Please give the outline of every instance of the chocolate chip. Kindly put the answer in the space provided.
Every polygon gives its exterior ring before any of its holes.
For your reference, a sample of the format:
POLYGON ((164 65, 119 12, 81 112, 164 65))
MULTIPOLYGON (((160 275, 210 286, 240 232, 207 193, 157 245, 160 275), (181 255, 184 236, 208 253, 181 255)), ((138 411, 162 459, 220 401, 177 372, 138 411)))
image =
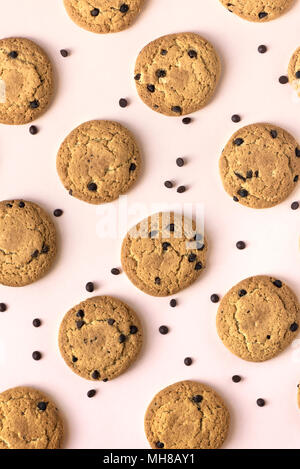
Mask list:
POLYGON ((203 267, 201 262, 197 262, 195 266, 195 270, 198 271, 202 269, 202 267, 203 267))
POLYGON ((189 57, 192 58, 197 58, 198 55, 196 51, 194 50, 189 50, 188 53, 189 57))
POLYGON ((130 334, 134 335, 135 334, 138 332, 138 328, 134 325, 131 325, 129 331, 130 329, 130 334))
POLYGON ((76 314, 77 317, 83 318, 84 316, 84 312, 81 308, 76 314))
POLYGON ((271 336, 269 335, 267 335, 267 340, 270 340, 271 338, 271 336))
POLYGON ((266 404, 264 399, 260 398, 256 400, 256 402, 259 407, 264 407, 265 405, 266 404))
POLYGON ((220 297, 216 294, 212 294, 210 298, 213 303, 218 303, 220 299, 220 297))
POLYGON ((263 11, 261 12, 260 12, 258 16, 260 20, 261 19, 262 19, 268 16, 268 13, 263 11))
POLYGON ((192 119, 190 117, 186 117, 182 119, 182 123, 186 125, 190 124, 192 121, 192 119))
POLYGON ((164 326, 160 326, 159 329, 160 334, 164 335, 168 334, 169 330, 167 326, 163 325, 164 326))
POLYGON ((94 283, 92 282, 88 282, 85 287, 88 292, 91 293, 93 292, 95 287, 94 288, 94 283))
POLYGON ((82 320, 78 320, 80 321, 76 321, 76 323, 77 329, 81 330, 80 329, 85 325, 85 322, 82 320))
POLYGON ((100 378, 100 374, 98 370, 95 370, 94 372, 93 370, 92 377, 94 380, 98 380, 100 378))
POLYGON ((90 182, 87 186, 88 190, 93 192, 97 191, 97 184, 93 182, 90 182))
POLYGON ((45 411, 48 405, 48 403, 46 402, 42 402, 44 401, 40 402, 37 405, 38 409, 42 411, 45 411))
POLYGON ((35 109, 39 107, 39 101, 35 99, 36 100, 31 101, 29 104, 29 105, 31 109, 35 109))
POLYGON ((283 75, 284 76, 280 76, 279 79, 279 83, 282 84, 287 84, 289 80, 288 81, 288 77, 283 75))
POLYGON ((140 80, 141 76, 140 72, 139 74, 138 72, 134 77, 135 80, 138 81, 140 80))
POLYGON ((233 196, 233 200, 234 202, 238 202, 240 200, 235 196, 233 196))
POLYGON ((5 303, 0 303, 0 312, 5 312, 7 309, 7 307, 5 303))
POLYGON ((120 7, 120 12, 123 13, 127 13, 129 10, 129 6, 126 4, 122 4, 120 7))
POLYGON ((184 360, 184 364, 187 366, 191 366, 193 362, 192 358, 190 357, 186 357, 184 360))
POLYGON ((244 180, 242 181, 246 182, 246 178, 240 174, 236 172, 234 172, 235 176, 239 179, 244 180))
POLYGON ((155 278, 155 283, 156 285, 160 285, 161 283, 161 279, 158 277, 155 278))
POLYGON ((66 49, 61 49, 60 52, 61 56, 65 58, 68 57, 69 53, 66 49))
POLYGON ((235 139, 233 143, 235 144, 233 145, 239 146, 243 144, 244 142, 245 141, 241 138, 236 138, 238 139, 235 139))
POLYGON ((116 321, 112 318, 109 318, 108 321, 107 321, 110 326, 112 326, 115 322, 116 321))
POLYGON ((299 177, 297 174, 294 178, 294 182, 298 182, 299 178, 299 177))
POLYGON ((160 449, 164 448, 164 443, 163 443, 159 441, 156 442, 156 447, 160 449))
POLYGON ((39 327, 41 326, 41 320, 37 318, 35 319, 34 319, 32 323, 34 327, 38 328, 39 327))
POLYGON ((42 358, 42 354, 38 351, 34 351, 32 354, 32 358, 36 361, 40 360, 42 358))
POLYGON ((293 323, 290 327, 290 331, 292 332, 296 332, 297 331, 299 327, 297 323, 293 323))
POLYGON ((165 251, 172 245, 168 242, 163 242, 162 245, 163 250, 165 251))
POLYGON ((12 51, 8 53, 8 56, 13 59, 16 59, 18 56, 18 52, 16 51, 12 51))
POLYGON ((298 80, 300 77, 300 70, 298 70, 295 75, 295 76, 298 80))
POLYGON ((243 198, 247 197, 249 194, 247 190, 245 189, 241 189, 238 191, 238 195, 239 195, 243 198))
POLYGON ((257 177, 259 177, 259 172, 257 169, 255 172, 255 177, 259 178, 257 177))
POLYGON ((188 261, 190 262, 194 262, 196 260, 197 256, 196 255, 192 253, 192 255, 191 253, 188 257, 188 261))
POLYGON ((26 207, 25 206, 25 203, 22 201, 19 202, 19 207, 22 208, 26 207))
POLYGON ((296 148, 295 151, 296 157, 300 157, 300 149, 298 148, 296 148))
POLYGON ((156 72, 156 76, 159 78, 166 77, 167 74, 165 70, 162 69, 158 69, 156 72))
POLYGON ((272 130, 271 129, 270 134, 273 139, 277 138, 278 134, 276 130, 272 130))
POLYGON ((299 207, 299 202, 296 201, 291 204, 291 209, 293 210, 297 210, 299 207))
POLYGON ((127 99, 123 98, 122 97, 119 101, 119 106, 122 108, 126 108, 128 106, 128 102, 127 99))
POLYGON ((238 375, 234 375, 232 378, 232 380, 234 383, 238 383, 240 382, 242 378, 238 375))
POLYGON ((165 56, 166 54, 167 56, 168 51, 164 49, 161 50, 161 55, 165 56))
POLYGON ((282 282, 279 280, 275 280, 273 283, 273 285, 277 287, 277 288, 281 288, 282 286, 282 282))
POLYGON ((242 250, 244 250, 246 247, 246 243, 243 241, 238 241, 236 244, 237 249, 242 250))
POLYGON ((61 209, 55 209, 53 213, 55 217, 59 217, 62 216, 63 212, 61 209))
POLYGON ((258 46, 258 52, 262 54, 266 53, 267 51, 267 47, 265 45, 262 45, 258 46))
POLYGON ((111 271, 112 274, 115 275, 119 275, 120 273, 120 269, 116 268, 112 268, 111 271))
POLYGON ((174 106, 171 108, 172 112, 179 114, 183 113, 182 112, 182 108, 179 106, 174 106))
POLYGON ((252 179, 253 175, 253 171, 252 170, 248 170, 250 171, 247 171, 246 176, 247 179, 252 179))
POLYGON ((129 166, 129 171, 132 172, 136 170, 136 164, 135 163, 131 163, 130 168, 129 166))
POLYGON ((98 8, 94 8, 94 9, 90 11, 91 15, 91 16, 96 17, 99 15, 100 11, 98 8))
POLYGON ((124 334, 120 334, 119 339, 119 343, 121 344, 125 342, 126 340, 126 336, 124 334))
POLYGON ((176 161, 177 166, 179 167, 183 167, 185 163, 184 159, 182 158, 177 158, 176 161))
POLYGON ((194 395, 196 396, 193 396, 192 400, 194 401, 192 402, 199 403, 203 401, 203 396, 199 395, 194 395))
POLYGON ((101 381, 105 382, 108 382, 108 378, 105 378, 101 381))
POLYGON ((147 87, 148 91, 152 93, 156 92, 155 91, 155 86, 152 84, 148 84, 147 87))
POLYGON ((177 193, 184 193, 186 191, 186 187, 184 186, 179 186, 177 189, 177 193))
POLYGON ((199 251, 203 251, 205 247, 205 246, 202 242, 202 244, 198 242, 196 244, 196 249, 199 251))
POLYGON ((170 189, 173 188, 173 183, 170 181, 168 180, 164 182, 164 185, 165 187, 170 189))
POLYGON ((39 253, 38 249, 37 251, 36 249, 32 254, 31 256, 33 259, 38 257, 39 253))
POLYGON ((239 115, 235 114, 231 117, 232 122, 237 123, 241 121, 241 117, 239 115))
POLYGON ((77 357, 73 355, 72 358, 72 362, 75 363, 79 360, 78 359, 77 357))
POLYGON ((87 393, 87 397, 89 398, 93 398, 96 394, 96 390, 92 389, 94 390, 89 390, 87 393))
POLYGON ((168 225, 167 228, 170 232, 174 232, 175 230, 175 225, 172 223, 168 225))
POLYGON ((243 297, 243 296, 247 295, 247 291, 243 289, 240 289, 238 293, 239 297, 243 297))
POLYGON ((177 306, 177 302, 176 299, 171 299, 169 304, 171 304, 169 305, 173 308, 177 306))
POLYGON ((38 133, 38 129, 35 125, 31 125, 29 128, 29 131, 31 135, 36 135, 38 133))

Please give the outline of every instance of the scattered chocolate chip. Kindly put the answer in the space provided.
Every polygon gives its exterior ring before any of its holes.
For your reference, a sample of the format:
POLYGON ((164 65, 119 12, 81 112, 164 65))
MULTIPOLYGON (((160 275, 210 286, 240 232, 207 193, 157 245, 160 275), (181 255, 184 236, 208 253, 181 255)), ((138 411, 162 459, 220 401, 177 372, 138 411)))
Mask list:
POLYGON ((196 260, 197 256, 193 253, 191 253, 188 257, 188 261, 190 262, 194 262, 196 260))
POLYGON ((264 45, 259 45, 258 48, 258 52, 262 54, 266 53, 267 51, 267 47, 264 45))
POLYGON ((186 357, 184 360, 184 364, 187 366, 191 366, 193 362, 192 358, 190 357, 186 357))
POLYGON ((288 81, 288 77, 283 75, 284 76, 280 76, 279 79, 279 83, 282 84, 287 84, 289 80, 288 81))
POLYGON ((125 342, 126 340, 126 336, 124 334, 120 334, 119 339, 119 343, 121 344, 125 342))
POLYGON ((198 271, 202 269, 202 267, 203 267, 201 262, 197 262, 195 266, 195 270, 198 271))
POLYGON ((234 375, 232 378, 232 380, 234 383, 238 383, 240 382, 242 378, 238 375, 234 375))
POLYGON ((192 119, 190 117, 186 117, 182 119, 182 123, 186 125, 190 124, 192 121, 192 119))
POLYGON ((89 398, 93 398, 96 394, 96 390, 92 389, 94 390, 89 390, 87 393, 87 397, 89 398))
POLYGON ((131 325, 130 328, 130 334, 134 335, 135 334, 138 332, 138 328, 134 325, 131 325))
POLYGON ((95 17, 99 15, 100 11, 98 8, 94 8, 90 13, 91 13, 91 16, 95 17))
POLYGON ((168 225, 167 228, 170 232, 174 232, 175 230, 175 225, 172 223, 168 225))
POLYGON ((256 400, 256 402, 259 407, 264 407, 265 405, 266 404, 264 399, 260 398, 256 400))
POLYGON ((152 93, 156 92, 155 91, 155 86, 152 84, 148 84, 147 87, 148 91, 152 93))
POLYGON ((171 299, 169 304, 171 304, 169 305, 173 308, 177 306, 177 302, 176 299, 171 299))
POLYGON ((185 163, 184 159, 182 158, 177 158, 176 161, 177 166, 179 167, 183 167, 185 163))
POLYGON ((165 76, 167 75, 166 71, 162 69, 158 69, 156 72, 156 76, 159 78, 167 77, 165 76))
POLYGON ((42 358, 42 354, 38 351, 34 351, 32 354, 32 358, 36 361, 40 360, 42 358))
POLYGON ((244 181, 245 182, 246 182, 246 178, 240 174, 236 172, 234 172, 235 176, 239 179, 244 181))
POLYGON ((297 323, 293 323, 290 327, 290 331, 292 332, 296 332, 297 331, 299 327, 297 323))
POLYGON ((26 207, 25 206, 25 203, 22 201, 19 202, 19 207, 22 208, 26 207))
POLYGON ((220 299, 219 295, 215 294, 212 294, 210 298, 213 303, 217 303, 221 300, 220 299))
POLYGON ((48 403, 46 402, 39 402, 37 405, 38 409, 42 411, 45 411, 48 405, 48 403))
POLYGON ((243 297, 243 296, 247 295, 247 291, 243 289, 240 289, 238 293, 239 297, 243 297))
POLYGON ((115 275, 119 275, 120 273, 120 269, 116 268, 112 268, 111 271, 112 274, 115 275))
POLYGON ((243 198, 247 197, 249 194, 247 190, 245 189, 241 189, 238 191, 238 195, 239 195, 243 198))
POLYGON ((164 443, 163 443, 159 441, 157 442, 156 443, 156 447, 160 449, 164 448, 164 443))
POLYGON ((101 381, 105 382, 108 382, 108 378, 105 378, 101 381))
POLYGON ((241 117, 239 115, 235 114, 231 117, 232 122, 237 123, 241 121, 241 117))
POLYGON ((119 106, 122 108, 126 108, 128 106, 128 102, 127 99, 123 98, 122 97, 119 101, 119 106))
POLYGON ((236 244, 237 249, 242 250, 244 250, 246 247, 246 243, 243 241, 238 241, 236 244))
POLYGON ((135 163, 131 163, 130 167, 129 168, 130 173, 131 172, 136 170, 136 164, 135 163))
POLYGON ((164 185, 165 187, 170 189, 173 188, 173 184, 172 181, 167 180, 167 181, 164 182, 164 185))
POLYGON ((126 4, 122 4, 120 7, 120 12, 123 13, 127 13, 129 10, 129 6, 126 4))
POLYGON ((192 58, 197 58, 198 55, 196 51, 194 50, 189 50, 188 53, 189 57, 192 58))
POLYGON ((93 370, 92 377, 94 380, 98 380, 100 378, 100 374, 98 370, 95 370, 94 372, 93 370))
POLYGON ((259 19, 262 19, 268 16, 268 13, 263 11, 258 14, 259 19))
POLYGON ((91 293, 93 292, 95 287, 94 288, 94 283, 92 282, 88 282, 85 287, 88 292, 91 293))
POLYGON ((168 334, 169 330, 167 326, 163 325, 164 326, 160 326, 159 329, 160 334, 164 335, 168 334))
POLYGON ((181 114, 182 112, 182 108, 179 106, 173 106, 171 109, 172 111, 178 114, 181 114))
POLYGON ((238 139, 235 139, 233 143, 235 144, 233 145, 239 146, 243 144, 244 142, 245 141, 241 138, 236 138, 238 139))
POLYGON ((109 318, 108 321, 107 321, 110 326, 112 326, 115 322, 116 321, 112 318, 109 318))
POLYGON ((270 134, 273 139, 277 138, 278 134, 276 130, 272 130, 271 129, 270 134))
POLYGON ((267 335, 267 340, 270 340, 271 338, 271 336, 269 335, 267 335))
POLYGON ((78 359, 77 357, 73 355, 72 358, 72 362, 75 363, 79 360, 78 359))
POLYGON ((273 282, 274 286, 276 286, 277 288, 281 288, 282 286, 282 282, 280 280, 276 280, 273 282))
POLYGON ((29 105, 31 109, 35 109, 39 107, 39 101, 35 99, 36 100, 31 101, 29 104, 29 105))
POLYGON ((293 210, 297 210, 299 207, 299 202, 296 201, 291 204, 291 209, 293 210))
POLYGON ((141 77, 141 74, 139 73, 135 75, 134 78, 136 81, 139 81, 141 77))
POLYGON ((93 182, 90 182, 87 186, 88 190, 93 192, 97 191, 97 184, 93 182))
POLYGON ((250 171, 247 171, 246 176, 247 179, 252 179, 253 175, 253 171, 252 170, 248 170, 250 171))
POLYGON ((234 202, 238 202, 240 200, 235 196, 233 196, 233 200, 234 202))
POLYGON ((0 312, 5 312, 7 309, 7 307, 5 303, 0 303, 0 312))
POLYGON ((35 125, 31 125, 29 128, 29 131, 31 135, 36 135, 38 133, 38 129, 35 125))
POLYGON ((77 317, 83 318, 84 316, 84 312, 81 308, 76 314, 77 317))
POLYGON ((61 209, 55 209, 53 213, 53 214, 55 217, 59 217, 62 216, 63 212, 61 209))
POLYGON ((296 175, 294 178, 294 182, 298 182, 299 178, 299 175, 296 175))
POLYGON ((36 249, 32 254, 31 256, 33 259, 38 257, 39 253, 38 249, 37 251, 36 249))
POLYGON ((300 77, 300 70, 298 70, 295 75, 295 76, 298 80, 300 77))
POLYGON ((16 59, 18 56, 18 52, 16 51, 12 51, 8 53, 8 56, 13 59, 16 59))
POLYGON ((167 56, 168 51, 164 49, 161 50, 161 55, 165 56, 166 54, 167 56))
POLYGON ((41 326, 41 320, 37 318, 35 319, 34 319, 32 323, 34 327, 38 328, 39 327, 41 326))
POLYGON ((163 250, 165 251, 172 245, 168 242, 163 242, 162 245, 163 250))
POLYGON ((73 196, 71 195, 73 195, 73 190, 71 188, 69 191, 69 195, 73 196))
POLYGON ((295 151, 296 156, 299 157, 300 157, 300 149, 298 148, 296 148, 295 151))
POLYGON ((65 49, 61 49, 60 52, 61 56, 65 58, 68 57, 69 54, 68 50, 65 49))
POLYGON ((160 285, 161 283, 161 279, 158 277, 155 278, 155 283, 156 285, 160 285))
POLYGON ((76 321, 76 323, 77 329, 81 329, 85 324, 86 323, 82 320, 78 320, 80 321, 76 321))
POLYGON ((177 189, 177 193, 184 193, 186 191, 186 187, 184 186, 179 186, 177 189))
POLYGON ((203 398, 203 396, 199 395, 194 395, 196 396, 193 396, 192 400, 194 401, 192 402, 198 403, 202 402, 203 398))

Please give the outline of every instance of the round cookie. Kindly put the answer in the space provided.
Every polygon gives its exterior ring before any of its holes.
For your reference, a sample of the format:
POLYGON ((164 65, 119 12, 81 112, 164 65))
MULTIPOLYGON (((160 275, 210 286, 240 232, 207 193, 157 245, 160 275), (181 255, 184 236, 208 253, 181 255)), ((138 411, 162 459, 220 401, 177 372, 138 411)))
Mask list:
POLYGON ((249 207, 258 209, 272 207, 282 202, 291 194, 299 179, 300 171, 300 149, 295 139, 286 131, 271 124, 260 123, 246 126, 234 133, 222 153, 219 164, 220 172, 224 187, 228 194, 232 196, 235 201, 249 207))
POLYGON ((144 2, 144 0, 64 0, 65 7, 71 19, 79 26, 89 31, 96 33, 112 33, 121 31, 129 27, 137 17, 144 2))
POLYGON ((294 2, 294 0, 226 0, 220 0, 223 5, 228 9, 228 11, 232 12, 244 19, 249 21, 256 22, 265 22, 276 19, 278 17, 288 10, 294 2))
POLYGON ((82 123, 68 135, 60 147, 57 157, 57 171, 63 184, 70 194, 79 199, 92 204, 99 204, 113 201, 130 189, 138 177, 141 164, 141 159, 139 150, 134 137, 125 127, 116 122, 101 120, 96 120, 82 123))
POLYGON ((140 53, 137 59, 135 67, 135 78, 137 90, 140 97, 151 109, 168 116, 176 116, 185 115, 197 111, 205 106, 213 96, 220 76, 221 70, 220 60, 214 48, 208 41, 197 34, 191 33, 179 33, 161 37, 148 44, 140 53))
POLYGON ((34 282, 40 278, 50 269, 56 254, 56 233, 54 225, 49 217, 42 208, 31 202, 19 200, 10 200, 0 202, 0 283, 7 286, 20 287, 34 282))
POLYGON ((25 124, 32 121, 41 115, 46 109, 49 106, 53 92, 53 75, 52 66, 46 53, 35 43, 25 38, 8 38, 0 40, 0 123, 5 124, 25 124))
POLYGON ((299 98, 300 96, 300 46, 294 53, 291 58, 289 63, 288 72, 288 76, 290 84, 291 84, 298 94, 299 98))
POLYGON ((58 410, 53 402, 43 393, 35 389, 27 387, 17 387, 5 391, 0 394, 0 449, 59 449, 61 445, 64 431, 63 422, 58 410))
POLYGON ((221 301, 217 315, 217 331, 224 344, 232 353, 245 360, 255 362, 260 362, 268 360, 276 356, 288 346, 296 338, 300 317, 300 309, 298 301, 293 292, 281 281, 272 277, 264 276, 255 276, 242 281, 232 288, 221 301))
POLYGON ((62 356, 67 364, 75 373, 88 380, 101 380, 105 381, 113 379, 125 372, 130 365, 136 360, 142 345, 142 329, 141 324, 134 311, 127 305, 116 298, 105 296, 98 296, 86 300, 71 309, 65 316, 61 324, 59 334, 59 345, 62 356))
POLYGON ((200 275, 206 266, 207 248, 207 242, 202 233, 197 233, 195 222, 181 215, 167 212, 161 212, 145 219, 130 230, 123 241, 121 254, 122 266, 128 277, 136 287, 152 296, 168 296, 180 291, 192 284, 200 275))
POLYGON ((150 444, 153 449, 217 449, 221 447, 227 437, 229 426, 230 417, 226 406, 223 401, 213 389, 203 384, 192 381, 183 381, 174 384, 160 391, 154 398, 147 409, 145 417, 145 430, 146 436, 150 444))

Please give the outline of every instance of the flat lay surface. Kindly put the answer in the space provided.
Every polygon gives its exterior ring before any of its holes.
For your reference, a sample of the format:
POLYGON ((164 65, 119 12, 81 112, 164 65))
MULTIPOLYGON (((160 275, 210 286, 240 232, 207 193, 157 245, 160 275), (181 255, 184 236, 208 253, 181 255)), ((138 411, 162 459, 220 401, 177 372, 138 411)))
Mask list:
POLYGON ((0 200, 27 200, 36 203, 50 214, 57 232, 58 254, 49 273, 33 284, 18 288, 0 285, 0 302, 7 305, 6 311, 0 312, 0 393, 11 387, 30 386, 46 393, 58 407, 66 423, 64 448, 150 448, 144 430, 144 417, 147 407, 158 392, 174 383, 187 380, 198 381, 213 388, 224 400, 231 417, 230 430, 223 448, 300 448, 300 412, 297 406, 297 385, 300 380, 300 335, 274 359, 260 363, 243 361, 225 348, 217 333, 216 318, 218 306, 209 299, 213 293, 222 297, 241 280, 254 275, 266 275, 285 282, 300 299, 299 270, 300 210, 291 210, 291 204, 300 200, 300 184, 283 202, 272 208, 255 210, 234 202, 224 190, 219 172, 219 160, 222 150, 235 132, 243 126, 259 122, 272 124, 286 130, 300 143, 300 99, 291 85, 279 83, 279 77, 287 75, 289 60, 300 45, 299 30, 300 1, 276 20, 261 24, 248 22, 227 11, 220 1, 146 0, 144 7, 130 28, 116 34, 95 34, 79 27, 69 18, 62 0, 30 0, 15 2, 0 1, 0 37, 24 37, 37 43, 48 54, 54 69, 54 99, 47 112, 32 123, 39 129, 35 135, 29 132, 30 123, 20 126, 0 125, 0 200), (205 220, 205 234, 209 245, 207 268, 189 288, 170 297, 153 297, 137 289, 126 276, 121 267, 121 244, 128 229, 149 215, 181 203, 202 204, 205 220), (216 92, 208 105, 193 115, 190 125, 183 125, 181 117, 168 117, 153 111, 139 99, 134 78, 135 61, 141 49, 159 36, 180 32, 198 33, 213 45, 221 59, 222 69, 216 92), (143 325, 143 346, 139 357, 124 374, 108 382, 88 381, 73 373, 59 353, 58 332, 62 319, 69 310, 86 299, 100 295, 116 296, 134 310, 143 325), (56 172, 56 156, 60 146, 69 133, 83 122, 97 119, 117 121, 133 133, 141 153, 141 173, 135 184, 121 200, 98 206, 86 203, 68 194, 56 172), (242 250, 236 248, 237 241, 244 241, 247 247, 242 250), (94 292, 85 290, 87 282, 94 282, 94 292), (32 322, 36 317, 41 320, 41 327, 33 327, 32 322), (33 361, 32 352, 41 352, 41 359, 33 361), (236 113, 242 120, 235 124, 230 117, 236 113), (168 334, 158 333, 163 324, 169 328, 168 334), (59 218, 52 215, 56 208, 64 212, 59 218), (94 398, 87 398, 87 391, 96 389, 94 398), (128 100, 128 107, 118 105, 121 98, 128 100), (257 52, 260 45, 268 47, 264 54, 257 52), (192 366, 185 366, 184 361, 188 357, 192 358, 192 366), (178 301, 174 309, 168 304, 172 298, 178 301), (234 374, 243 379, 236 384, 232 380, 234 374), (257 405, 257 399, 265 399, 265 407, 257 405), (184 158, 184 166, 175 163, 178 157, 184 158), (169 189, 163 184, 172 180, 174 187, 169 189), (111 269, 120 269, 120 275, 112 275, 111 269), (66 58, 60 52, 63 48, 70 52, 66 58), (178 186, 185 186, 186 192, 177 192, 178 186))

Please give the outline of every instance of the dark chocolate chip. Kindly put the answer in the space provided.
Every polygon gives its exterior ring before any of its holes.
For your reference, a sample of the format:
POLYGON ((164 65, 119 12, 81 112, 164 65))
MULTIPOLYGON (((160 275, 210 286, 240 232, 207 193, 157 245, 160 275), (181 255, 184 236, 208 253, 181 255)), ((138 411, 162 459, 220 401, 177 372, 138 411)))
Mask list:
POLYGON ((98 370, 94 370, 92 374, 92 378, 95 380, 98 380, 100 378, 100 374, 98 370))
POLYGON ((196 51, 194 50, 189 50, 188 53, 189 57, 192 58, 197 58, 198 55, 196 51))
POLYGON ((164 326, 160 326, 159 329, 160 334, 164 335, 168 334, 169 330, 167 326, 163 325, 164 326))
POLYGON ((184 193, 186 191, 186 187, 184 186, 179 186, 177 189, 177 193, 184 193))
POLYGON ((237 249, 242 250, 244 250, 246 247, 246 243, 243 241, 238 241, 236 244, 237 249))
POLYGON ((293 210, 297 210, 299 207, 299 202, 296 201, 291 204, 291 209, 293 210))
POLYGON ((76 314, 77 317, 83 318, 84 316, 84 312, 81 308, 76 314))
POLYGON ((179 106, 174 106, 171 108, 172 112, 179 114, 183 113, 182 112, 182 108, 179 106))
POLYGON ((164 443, 163 443, 159 441, 156 442, 156 447, 160 449, 164 448, 164 443))
POLYGON ((190 124, 192 121, 192 119, 190 117, 186 117, 182 119, 182 123, 186 125, 190 124))
POLYGON ((167 180, 167 181, 164 182, 164 185, 165 187, 170 189, 173 188, 173 184, 172 181, 167 180))
POLYGON ((39 107, 39 101, 35 99, 36 100, 31 101, 29 104, 29 105, 31 109, 35 109, 39 107))
POLYGON ((232 378, 232 380, 234 383, 238 383, 240 382, 242 378, 238 375, 234 375, 232 378))
POLYGON ((94 288, 94 283, 92 282, 88 282, 85 287, 88 292, 91 293, 93 292, 95 287, 94 288))
POLYGON ((186 357, 184 360, 184 364, 187 366, 191 366, 193 362, 192 358, 190 357, 186 357))
POLYGON ((98 8, 94 8, 94 9, 90 11, 91 15, 91 16, 96 17, 99 15, 100 11, 98 8))
POLYGON ((272 130, 271 129, 270 134, 273 139, 277 138, 278 134, 276 130, 272 130))
POLYGON ((35 319, 34 319, 32 323, 34 327, 38 328, 39 327, 41 326, 41 320, 37 318, 35 319))
POLYGON ((120 7, 120 12, 123 13, 127 13, 129 11, 129 7, 128 5, 124 3, 124 5, 123 3, 120 7))
POLYGON ((298 70, 295 75, 295 76, 298 80, 300 77, 300 70, 298 70))
POLYGON ((87 397, 89 398, 93 398, 96 394, 96 390, 92 389, 94 390, 89 390, 87 393, 87 397))
POLYGON ((256 400, 256 402, 259 407, 264 407, 265 405, 266 404, 264 399, 260 398, 256 400))
POLYGON ((282 84, 287 84, 289 80, 288 81, 288 77, 283 75, 284 76, 280 76, 279 79, 279 83, 282 84))
POLYGON ((243 297, 243 296, 247 295, 247 291, 243 289, 240 289, 238 293, 239 297, 243 297))
POLYGON ((92 192, 98 191, 97 190, 97 184, 93 182, 90 182, 87 186, 88 190, 92 192))
POLYGON ((220 299, 219 295, 216 294, 212 294, 210 298, 213 303, 218 303, 220 299))
POLYGON ((42 358, 42 354, 38 351, 34 351, 32 354, 32 358, 36 361, 40 360, 42 358))
POLYGON ((138 72, 134 77, 135 80, 138 81, 140 80, 141 76, 140 72, 139 74, 138 72))
POLYGON ((73 355, 72 358, 72 362, 75 363, 79 360, 78 359, 77 357, 73 355))
POLYGON ((244 142, 245 141, 241 138, 236 138, 238 139, 235 139, 233 143, 235 144, 233 145, 239 146, 243 144, 244 142))
POLYGON ((172 245, 168 242, 163 242, 162 245, 163 250, 165 251, 172 245))
POLYGON ((38 257, 39 253, 38 249, 37 251, 36 249, 32 254, 31 256, 33 259, 38 257))
POLYGON ((119 275, 120 273, 120 269, 116 268, 112 268, 111 271, 112 274, 115 275, 119 275))
POLYGON ((241 117, 239 115, 235 114, 231 117, 232 122, 237 123, 241 121, 241 117))
POLYGON ((5 312, 7 309, 7 307, 5 303, 0 303, 0 312, 5 312))
POLYGON ((194 262, 196 260, 197 256, 193 253, 191 253, 188 257, 188 261, 190 262, 194 262))
POLYGON ((156 92, 155 91, 155 86, 152 84, 148 84, 147 87, 148 91, 152 93, 156 92))
POLYGON ((265 45, 262 45, 258 46, 258 52, 262 54, 266 53, 267 51, 267 47, 265 45))
POLYGON ((29 128, 29 131, 31 135, 36 135, 38 133, 38 129, 35 125, 31 125, 29 128))
POLYGON ((18 52, 16 51, 12 51, 8 53, 8 56, 13 59, 16 59, 18 56, 18 52))
POLYGON ((260 20, 261 19, 266 18, 268 15, 268 13, 263 11, 261 12, 260 12, 258 16, 260 20))
POLYGON ((26 207, 25 206, 25 203, 22 201, 19 202, 19 207, 22 208, 26 207))
POLYGON ((119 343, 121 344, 125 342, 126 340, 126 336, 124 334, 120 334, 119 339, 119 343))
POLYGON ((300 149, 298 148, 296 148, 295 151, 296 157, 300 157, 300 149))
POLYGON ((130 329, 130 334, 134 335, 135 334, 138 332, 138 328, 134 325, 131 325, 129 331, 130 329))
POLYGON ((290 327, 290 331, 292 332, 296 332, 297 331, 299 327, 297 323, 293 323, 290 327))
POLYGON ((294 182, 298 182, 299 178, 299 175, 296 175, 294 178, 294 182))
POLYGON ((198 271, 202 269, 202 267, 203 267, 201 262, 197 262, 195 266, 195 270, 198 271))
POLYGON ((122 97, 119 101, 119 106, 122 108, 126 108, 128 106, 128 102, 127 99, 123 98, 122 97))
POLYGON ((170 232, 174 232, 175 230, 175 225, 172 223, 168 225, 167 228, 170 232))
POLYGON ((116 321, 112 318, 109 318, 108 321, 107 321, 110 326, 112 326, 115 322, 116 321))
POLYGON ((165 76, 167 75, 166 71, 162 69, 158 69, 156 72, 156 76, 159 78, 167 77, 165 76))
POLYGON ((281 288, 282 286, 282 282, 280 280, 276 280, 272 283, 278 288, 281 288))
POLYGON ((238 191, 238 195, 239 195, 243 198, 247 197, 249 194, 247 190, 245 189, 241 189, 238 191))
POLYGON ((185 163, 184 159, 182 158, 177 158, 176 161, 177 166, 179 167, 183 167, 185 163))
POLYGON ((164 49, 161 50, 161 55, 165 56, 166 54, 167 56, 168 51, 164 49))
POLYGON ((155 283, 156 285, 160 285, 161 283, 161 279, 158 277, 155 278, 155 283))
POLYGON ((177 302, 176 299, 171 299, 169 304, 171 304, 169 305, 173 308, 177 306, 177 302))
POLYGON ((55 217, 59 217, 62 216, 63 212, 61 209, 55 209, 53 213, 55 217))
POLYGON ((37 406, 39 410, 44 411, 45 411, 48 405, 48 404, 49 403, 45 402, 42 401, 38 403, 37 406))
POLYGON ((69 54, 68 50, 65 49, 61 49, 60 52, 61 56, 65 58, 68 57, 69 54))
POLYGON ((81 329, 85 324, 86 323, 82 320, 78 320, 80 321, 76 321, 76 323, 77 329, 81 329))
POLYGON ((194 395, 196 396, 193 396, 192 400, 194 401, 192 402, 199 403, 203 401, 203 396, 199 395, 194 395))

